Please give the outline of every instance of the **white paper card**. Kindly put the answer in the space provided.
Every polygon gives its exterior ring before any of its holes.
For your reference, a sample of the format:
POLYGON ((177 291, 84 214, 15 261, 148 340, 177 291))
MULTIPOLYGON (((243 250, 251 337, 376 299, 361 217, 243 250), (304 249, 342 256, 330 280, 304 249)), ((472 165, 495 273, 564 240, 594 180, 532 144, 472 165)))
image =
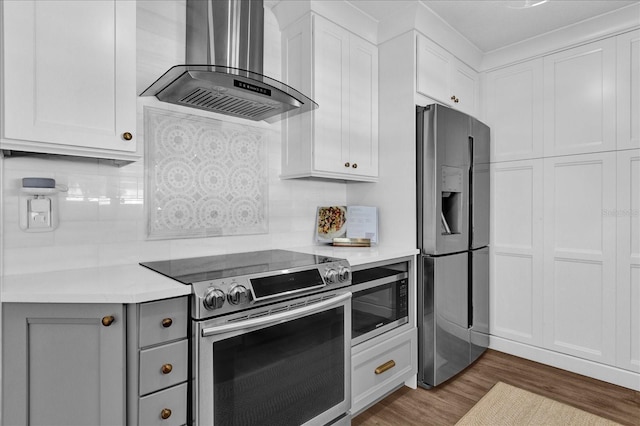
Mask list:
POLYGON ((377 243, 378 230, 377 227, 377 207, 361 206, 347 206, 347 238, 369 238, 372 244, 377 243))

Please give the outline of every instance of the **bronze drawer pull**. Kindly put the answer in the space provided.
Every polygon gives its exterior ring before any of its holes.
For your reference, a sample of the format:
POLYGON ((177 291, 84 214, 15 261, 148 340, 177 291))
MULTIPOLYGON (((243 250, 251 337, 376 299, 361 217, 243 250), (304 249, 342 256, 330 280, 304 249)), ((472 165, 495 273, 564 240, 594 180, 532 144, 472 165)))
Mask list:
POLYGON ((161 323, 164 328, 167 328, 171 326, 173 322, 171 318, 164 318, 161 323))
POLYGON ((122 136, 124 140, 128 141, 132 140, 133 136, 130 132, 124 132, 122 136))
POLYGON ((111 325, 115 320, 115 317, 110 315, 108 316, 103 317, 101 321, 103 326, 107 327, 111 325))
POLYGON ((162 365, 161 370, 162 373, 166 375, 167 374, 171 373, 172 369, 172 364, 169 363, 167 364, 162 365))
POLYGON ((164 420, 168 419, 171 415, 172 413, 170 409, 166 408, 165 408, 161 411, 160 416, 160 417, 164 420))
POLYGON ((395 361, 391 360, 390 360, 381 365, 374 370, 376 375, 379 375, 392 368, 396 366, 395 361))

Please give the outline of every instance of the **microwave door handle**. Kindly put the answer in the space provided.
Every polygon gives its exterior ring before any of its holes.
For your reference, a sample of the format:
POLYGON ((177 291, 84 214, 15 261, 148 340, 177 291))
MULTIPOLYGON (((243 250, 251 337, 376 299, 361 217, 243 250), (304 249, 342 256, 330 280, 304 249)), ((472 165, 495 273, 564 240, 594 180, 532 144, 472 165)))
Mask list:
POLYGON ((250 331, 254 329, 262 328, 269 325, 281 323, 293 319, 309 315, 318 312, 323 311, 343 303, 351 298, 352 294, 350 291, 327 300, 311 305, 290 311, 286 311, 271 315, 223 325, 206 328, 202 329, 202 337, 217 335, 241 330, 246 331, 250 331))

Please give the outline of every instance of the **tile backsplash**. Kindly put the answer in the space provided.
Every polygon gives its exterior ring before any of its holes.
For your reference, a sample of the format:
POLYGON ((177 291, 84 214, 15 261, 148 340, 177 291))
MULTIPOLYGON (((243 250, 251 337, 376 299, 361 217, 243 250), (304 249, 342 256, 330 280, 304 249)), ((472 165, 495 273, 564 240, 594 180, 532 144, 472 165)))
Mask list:
POLYGON ((144 111, 147 190, 148 234, 150 238, 170 238, 254 234, 266 233, 268 229, 267 203, 268 199, 267 171, 268 166, 267 149, 268 140, 278 135, 275 131, 268 129, 147 107, 144 111))
POLYGON ((141 261, 277 248, 311 245, 313 241, 316 207, 321 205, 346 203, 346 184, 342 182, 300 180, 282 180, 278 177, 280 168, 280 142, 278 137, 267 140, 268 170, 268 233, 262 234, 180 239, 152 240, 147 237, 147 214, 145 200, 145 173, 143 160, 117 169, 108 161, 67 157, 49 158, 19 157, 2 159, 3 179, 3 262, 5 275, 119 264, 137 263, 141 261), (59 210, 59 227, 52 232, 24 233, 19 226, 19 197, 22 178, 31 176, 54 178, 58 184, 68 185, 70 191, 57 194, 59 210))

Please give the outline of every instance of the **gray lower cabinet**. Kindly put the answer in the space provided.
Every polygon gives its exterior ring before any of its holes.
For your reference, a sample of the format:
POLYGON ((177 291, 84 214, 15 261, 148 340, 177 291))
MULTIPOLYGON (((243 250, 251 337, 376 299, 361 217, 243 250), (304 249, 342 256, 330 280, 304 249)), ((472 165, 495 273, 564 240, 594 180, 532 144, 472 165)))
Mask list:
POLYGON ((128 306, 127 338, 128 394, 127 418, 129 425, 148 425, 177 426, 186 424, 188 408, 187 398, 188 362, 188 298, 185 296, 128 306))
POLYGON ((2 421, 4 425, 46 425, 50 426, 91 425, 125 425, 126 392, 125 309, 122 304, 66 304, 4 303, 3 307, 2 336, 2 358, 3 362, 2 381, 2 421))

